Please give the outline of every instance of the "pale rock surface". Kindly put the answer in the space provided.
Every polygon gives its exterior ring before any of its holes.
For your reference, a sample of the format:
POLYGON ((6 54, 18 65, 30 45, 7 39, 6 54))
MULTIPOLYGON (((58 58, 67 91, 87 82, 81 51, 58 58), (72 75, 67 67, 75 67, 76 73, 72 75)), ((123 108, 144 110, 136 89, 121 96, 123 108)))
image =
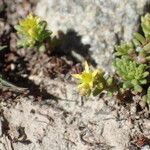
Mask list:
POLYGON ((38 4, 36 10, 36 14, 42 17, 47 21, 50 29, 56 34, 59 29, 66 33, 68 29, 72 29, 76 31, 80 35, 82 36, 82 42, 85 44, 90 44, 91 48, 90 49, 93 57, 99 65, 105 67, 106 71, 110 71, 111 67, 112 57, 112 53, 114 49, 114 46, 117 41, 122 39, 127 41, 131 39, 133 31, 137 30, 139 23, 139 17, 144 13, 143 11, 149 0, 90 0, 41 0, 38 4))

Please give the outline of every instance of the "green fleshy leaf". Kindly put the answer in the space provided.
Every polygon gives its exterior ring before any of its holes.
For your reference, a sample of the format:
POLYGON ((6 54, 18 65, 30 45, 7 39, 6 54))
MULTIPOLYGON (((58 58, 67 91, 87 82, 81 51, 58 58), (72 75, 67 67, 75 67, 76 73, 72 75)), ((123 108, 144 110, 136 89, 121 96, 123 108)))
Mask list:
POLYGON ((134 35, 133 35, 136 40, 141 43, 144 44, 145 40, 145 39, 142 35, 138 33, 134 33, 134 35))

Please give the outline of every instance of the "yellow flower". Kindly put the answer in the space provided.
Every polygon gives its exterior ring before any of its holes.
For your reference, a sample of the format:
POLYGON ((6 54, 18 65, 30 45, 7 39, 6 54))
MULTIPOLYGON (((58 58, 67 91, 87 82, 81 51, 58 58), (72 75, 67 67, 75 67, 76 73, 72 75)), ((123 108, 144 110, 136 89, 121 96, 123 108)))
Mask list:
POLYGON ((93 71, 91 70, 90 69, 87 62, 85 62, 85 70, 80 74, 73 74, 72 76, 80 80, 78 81, 80 82, 78 86, 78 88, 80 92, 81 95, 90 95, 92 91, 95 87, 96 85, 95 86, 96 82, 96 79, 98 79, 97 77, 98 75, 102 75, 104 74, 102 70, 99 70, 97 69, 93 71))
POLYGON ((18 34, 20 37, 20 45, 22 46, 26 46, 33 47, 37 44, 43 42, 43 40, 50 36, 51 32, 50 31, 46 29, 47 23, 31 13, 27 16, 27 17, 19 22, 19 25, 15 26, 16 29, 18 34))
POLYGON ((33 38, 36 38, 38 33, 37 31, 39 30, 39 26, 40 22, 41 21, 39 17, 35 16, 34 16, 31 14, 29 14, 25 19, 20 21, 20 26, 21 26, 23 30, 23 34, 25 34, 33 38))

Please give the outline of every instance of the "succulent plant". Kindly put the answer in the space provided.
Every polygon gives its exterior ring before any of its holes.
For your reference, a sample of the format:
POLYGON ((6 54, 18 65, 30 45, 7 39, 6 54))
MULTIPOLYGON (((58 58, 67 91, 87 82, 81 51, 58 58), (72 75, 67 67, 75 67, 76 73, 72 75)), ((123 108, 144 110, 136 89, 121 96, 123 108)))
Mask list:
POLYGON ((72 76, 78 79, 79 79, 79 83, 78 88, 81 95, 85 95, 89 96, 92 93, 95 97, 98 93, 99 94, 106 88, 106 84, 107 84, 105 79, 104 77, 104 73, 101 69, 97 69, 93 71, 91 70, 90 69, 86 61, 85 64, 85 70, 80 74, 73 74, 72 76))
POLYGON ((150 38, 150 13, 147 13, 145 16, 141 17, 141 23, 142 29, 146 38, 150 38))
POLYGON ((40 46, 44 43, 41 43, 46 39, 50 37, 51 33, 52 32, 46 29, 47 25, 46 21, 41 20, 39 17, 32 15, 34 14, 29 14, 27 17, 19 22, 19 25, 16 25, 15 28, 16 29, 18 34, 20 38, 19 42, 18 43, 19 46, 24 47, 34 47, 38 45, 39 46, 40 46))
POLYGON ((116 59, 114 63, 115 69, 116 69, 116 73, 121 77, 123 84, 123 88, 126 89, 132 89, 136 92, 142 92, 142 86, 140 86, 147 83, 146 77, 150 74, 149 73, 147 70, 146 72, 147 66, 146 64, 139 64, 133 60, 128 59, 130 58, 124 57, 120 57, 122 58, 116 58, 116 59))
POLYGON ((118 56, 122 56, 131 54, 134 50, 134 48, 132 42, 122 42, 120 45, 116 46, 115 47, 116 50, 115 55, 118 56))

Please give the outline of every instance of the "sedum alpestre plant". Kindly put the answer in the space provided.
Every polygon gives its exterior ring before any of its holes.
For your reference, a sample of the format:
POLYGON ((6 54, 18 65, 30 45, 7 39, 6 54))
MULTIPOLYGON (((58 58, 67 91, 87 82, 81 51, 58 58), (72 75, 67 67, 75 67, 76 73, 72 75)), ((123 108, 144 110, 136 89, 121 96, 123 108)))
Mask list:
MULTIPOLYGON (((147 14, 141 18, 141 25, 144 35, 143 35, 139 33, 134 33, 133 35, 133 39, 131 42, 127 42, 131 45, 130 47, 128 43, 127 45, 129 46, 124 46, 125 44, 118 45, 117 48, 122 48, 122 50, 121 51, 125 52, 121 55, 115 55, 114 66, 119 82, 121 78, 121 82, 123 89, 141 93, 142 91, 143 93, 143 85, 147 85, 148 83, 149 71, 149 65, 150 55, 149 57, 150 51, 150 14, 147 14), (131 47, 132 51, 130 49, 131 47)), ((116 49, 117 53, 121 50, 120 49, 116 49)))
POLYGON ((120 58, 116 58, 114 62, 114 67, 115 65, 116 72, 121 79, 121 82, 123 82, 123 89, 132 89, 136 92, 142 92, 142 87, 141 85, 147 84, 147 80, 146 78, 149 74, 149 73, 147 70, 146 72, 147 66, 146 64, 138 64, 136 61, 132 60, 131 60, 127 57, 123 57, 123 56, 120 58))
POLYGON ((86 95, 88 95, 93 94, 94 96, 101 93, 103 91, 114 91, 111 89, 117 89, 117 93, 126 93, 126 91, 130 91, 133 95, 137 94, 142 97, 141 98, 141 99, 145 99, 148 104, 150 109, 150 15, 149 13, 142 17, 141 18, 141 27, 143 31, 143 34, 138 33, 134 33, 133 35, 133 39, 131 41, 127 42, 123 42, 122 41, 120 45, 115 46, 114 58, 113 65, 115 70, 113 78, 105 78, 105 74, 106 73, 101 70, 94 70, 94 71, 89 69, 86 64, 85 70, 81 73, 76 75, 72 75, 80 80, 78 88, 81 94, 86 95), (97 91, 95 95, 94 92, 97 86, 99 90, 97 91))
POLYGON ((47 22, 42 20, 38 17, 32 14, 29 14, 26 18, 20 21, 18 25, 15 26, 15 28, 17 31, 18 35, 20 38, 20 40, 18 42, 18 46, 24 47, 28 47, 32 48, 34 47, 38 47, 39 51, 42 50, 44 51, 45 50, 44 45, 45 40, 50 39, 50 36, 52 32, 47 29, 47 22))
POLYGON ((110 86, 112 82, 111 78, 107 78, 107 80, 104 76, 105 73, 104 72, 102 69, 91 70, 87 62, 85 62, 85 69, 82 73, 78 74, 73 74, 72 76, 80 80, 79 81, 78 89, 81 95, 88 96, 92 94, 94 96, 98 95, 99 94, 104 90, 108 89, 110 86))

